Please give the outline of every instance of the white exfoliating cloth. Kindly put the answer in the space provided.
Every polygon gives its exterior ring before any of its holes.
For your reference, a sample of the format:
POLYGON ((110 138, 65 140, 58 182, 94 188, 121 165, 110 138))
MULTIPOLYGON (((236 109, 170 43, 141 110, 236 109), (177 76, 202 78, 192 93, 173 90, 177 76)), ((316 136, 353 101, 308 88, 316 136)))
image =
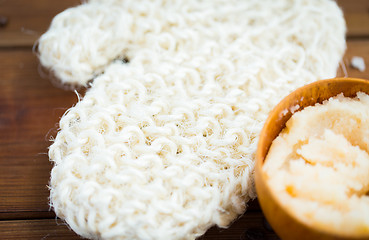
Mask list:
POLYGON ((49 29, 39 40, 39 57, 42 64, 49 69, 65 84, 90 86, 83 99, 67 111, 60 121, 60 130, 49 150, 49 156, 54 165, 51 173, 50 188, 51 205, 59 217, 65 220, 75 232, 87 238, 100 239, 194 239, 214 225, 226 227, 246 210, 246 202, 255 196, 253 185, 254 156, 259 132, 269 112, 283 97, 296 88, 318 79, 334 77, 340 60, 345 50, 345 25, 342 13, 333 0, 176 0, 91 0, 79 6, 65 10, 54 18, 49 29))

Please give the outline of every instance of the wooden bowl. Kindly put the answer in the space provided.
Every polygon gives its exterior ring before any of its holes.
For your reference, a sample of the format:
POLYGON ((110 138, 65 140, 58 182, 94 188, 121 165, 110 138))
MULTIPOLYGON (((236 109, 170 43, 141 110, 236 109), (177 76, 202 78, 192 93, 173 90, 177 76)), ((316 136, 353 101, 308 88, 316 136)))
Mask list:
POLYGON ((350 78, 335 78, 333 79, 321 80, 302 87, 293 92, 282 100, 270 113, 260 134, 256 155, 255 178, 256 189, 260 205, 265 216, 276 233, 283 239, 315 239, 332 239, 349 240, 357 239, 364 240, 369 240, 369 235, 364 236, 354 235, 339 236, 332 233, 319 230, 305 224, 299 220, 280 204, 280 200, 273 196, 271 190, 267 184, 265 175, 262 171, 262 166, 273 140, 278 136, 281 131, 285 126, 285 124, 292 115, 290 111, 285 115, 285 111, 298 104, 300 106, 299 111, 305 107, 314 105, 342 93, 347 97, 355 97, 357 92, 361 91, 369 94, 369 80, 350 78))

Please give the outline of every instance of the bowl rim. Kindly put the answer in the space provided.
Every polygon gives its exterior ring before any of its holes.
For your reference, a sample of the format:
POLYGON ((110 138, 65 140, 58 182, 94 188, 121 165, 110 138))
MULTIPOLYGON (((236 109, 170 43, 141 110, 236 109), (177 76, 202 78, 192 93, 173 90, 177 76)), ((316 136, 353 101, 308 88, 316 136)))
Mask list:
MULTIPOLYGON (((300 95, 308 89, 318 89, 319 86, 324 86, 328 89, 330 84, 341 84, 344 86, 351 85, 356 86, 349 90, 349 94, 344 94, 345 97, 354 97, 358 91, 361 91, 360 87, 367 85, 367 91, 363 91, 369 95, 369 80, 358 78, 334 78, 319 80, 298 88, 286 96, 270 111, 261 131, 259 135, 256 154, 255 155, 256 160, 255 169, 255 185, 258 198, 262 211, 269 222, 270 216, 264 212, 268 210, 260 200, 260 195, 263 194, 272 199, 268 201, 273 201, 277 204, 273 208, 277 207, 281 208, 280 211, 283 210, 287 217, 296 222, 297 226, 318 232, 323 235, 328 239, 332 237, 339 239, 369 239, 369 234, 363 235, 340 234, 336 232, 322 230, 314 227, 315 226, 304 222, 295 216, 292 211, 285 207, 281 203, 281 199, 276 196, 275 195, 268 185, 263 172, 262 167, 271 145, 273 141, 285 127, 285 123, 290 119, 294 112, 300 111, 306 107, 313 106, 317 103, 322 103, 323 101, 342 93, 342 91, 332 91, 329 97, 323 96, 324 97, 314 96, 318 100, 312 99, 304 106, 300 105, 303 99, 300 95), (269 126, 274 125, 280 125, 280 130, 271 136, 269 134, 269 126), (291 110, 291 106, 299 105, 299 107, 296 111, 291 110), (276 114, 278 114, 277 123, 275 122, 276 114), (283 110, 288 110, 288 112, 281 114, 283 110), (264 185, 265 189, 261 189, 262 185, 264 185), (356 90, 358 87, 360 90, 356 90)), ((279 236, 278 229, 274 229, 279 236)), ((318 92, 311 94, 319 94, 318 92)))

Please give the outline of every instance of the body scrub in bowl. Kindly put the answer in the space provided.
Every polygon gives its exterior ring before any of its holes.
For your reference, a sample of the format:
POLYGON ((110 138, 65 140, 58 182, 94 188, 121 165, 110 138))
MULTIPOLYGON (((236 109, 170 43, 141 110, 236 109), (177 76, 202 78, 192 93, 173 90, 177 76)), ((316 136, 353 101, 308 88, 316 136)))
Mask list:
POLYGON ((277 233, 284 239, 369 239, 369 95, 369 84, 366 80, 354 79, 332 79, 313 83, 297 90, 282 101, 271 113, 261 133, 257 154, 256 179, 256 184, 259 200, 264 213, 277 233), (295 112, 298 108, 303 110, 295 112))

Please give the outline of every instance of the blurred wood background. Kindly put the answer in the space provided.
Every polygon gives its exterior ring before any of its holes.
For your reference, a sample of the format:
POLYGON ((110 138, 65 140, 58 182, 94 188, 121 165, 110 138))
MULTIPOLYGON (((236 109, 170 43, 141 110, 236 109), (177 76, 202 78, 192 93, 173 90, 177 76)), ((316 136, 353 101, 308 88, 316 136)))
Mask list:
MULTIPOLYGON (((62 1, 52 0, 0 0, 0 239, 81 239, 70 230, 61 220, 57 219, 48 204, 48 184, 51 165, 48 160, 47 149, 50 144, 49 139, 56 134, 59 120, 63 113, 77 101, 77 95, 71 91, 65 91, 53 86, 47 75, 42 72, 37 58, 33 51, 33 46, 41 34, 46 31, 53 16, 67 8, 79 4, 80 0, 66 0, 62 1)), ((356 77, 369 79, 369 68, 362 72, 349 66, 350 61, 353 56, 362 56, 368 66, 369 62, 369 0, 337 0, 344 12, 348 28, 347 37, 347 51, 343 59, 349 77, 356 77)), ((250 203, 249 210, 228 229, 211 228, 201 239, 278 239, 265 220, 256 200, 250 203)), ((338 69, 338 76, 344 76, 344 70, 338 69)))

